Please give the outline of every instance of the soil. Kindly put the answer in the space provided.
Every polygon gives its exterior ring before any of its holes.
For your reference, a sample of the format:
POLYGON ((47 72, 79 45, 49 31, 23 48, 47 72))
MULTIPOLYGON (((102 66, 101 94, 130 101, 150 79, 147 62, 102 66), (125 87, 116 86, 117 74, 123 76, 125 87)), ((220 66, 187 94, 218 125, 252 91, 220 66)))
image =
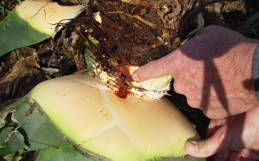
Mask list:
MULTIPOLYGON (((140 66, 154 60, 166 55, 178 47, 184 39, 189 38, 186 34, 197 27, 195 20, 197 13, 201 12, 205 21, 205 26, 212 24, 221 25, 238 31, 252 38, 259 38, 256 19, 250 21, 247 25, 243 25, 246 20, 259 10, 259 5, 256 1, 250 0, 226 1, 205 6, 198 8, 208 1, 184 0, 122 0, 90 0, 86 9, 81 15, 73 20, 68 24, 53 38, 35 45, 15 50, 0 58, 0 109, 5 107, 8 104, 28 93, 32 88, 42 81, 70 74, 83 69, 87 68, 86 58, 86 49, 91 50, 97 61, 103 66, 105 70, 113 70, 120 66, 129 65, 135 65, 140 66), (94 16, 100 16, 102 21, 101 23, 95 20, 94 16)), ((180 108, 197 127, 199 131, 203 131, 208 120, 200 111, 193 109, 188 106, 184 97, 175 93, 172 88, 169 99, 180 108)), ((0 21, 18 4, 18 0, 1 0, 0 5, 5 10, 0 10, 0 21)), ((54 0, 63 5, 68 5, 83 4, 82 0, 54 0)))

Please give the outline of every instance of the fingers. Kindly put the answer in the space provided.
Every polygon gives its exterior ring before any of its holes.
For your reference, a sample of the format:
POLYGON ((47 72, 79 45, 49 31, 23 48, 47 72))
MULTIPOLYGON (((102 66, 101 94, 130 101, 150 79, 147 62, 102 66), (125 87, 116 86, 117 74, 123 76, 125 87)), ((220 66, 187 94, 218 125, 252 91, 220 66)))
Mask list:
POLYGON ((222 151, 224 149, 228 148, 230 144, 231 139, 228 132, 227 131, 227 127, 225 126, 221 128, 220 128, 214 135, 206 140, 200 141, 187 141, 185 145, 185 149, 189 155, 196 157, 202 158, 209 157, 213 155, 218 152, 222 151))
POLYGON ((172 68, 174 67, 173 62, 173 55, 172 53, 167 56, 161 58, 157 60, 151 62, 141 67, 134 72, 133 76, 132 76, 134 81, 139 82, 149 79, 159 77, 165 75, 171 74, 174 69, 172 68))
POLYGON ((244 149, 240 151, 224 150, 216 154, 208 159, 210 161, 252 161, 257 160, 259 159, 259 155, 250 149, 244 149))
POLYGON ((257 137, 258 133, 255 129, 258 122, 258 114, 259 110, 255 108, 247 112, 224 119, 215 120, 211 120, 208 131, 208 136, 212 136, 207 139, 202 141, 195 141, 197 142, 190 141, 186 142, 185 147, 186 152, 191 155, 195 157, 201 157, 201 158, 213 156, 214 154, 213 158, 221 158, 226 156, 223 150, 230 150, 227 160, 229 161, 240 160, 244 160, 245 158, 250 159, 259 159, 259 141, 257 141, 257 137), (243 149, 247 147, 250 148, 243 149))
POLYGON ((259 158, 259 154, 250 149, 244 149, 240 151, 239 154, 241 156, 244 158, 247 158, 253 160, 258 160, 259 158))
POLYGON ((209 125, 208 128, 209 129, 217 127, 220 127, 226 124, 228 120, 227 118, 222 118, 224 119, 215 119, 211 120, 209 125))
MULTIPOLYGON (((204 114, 205 115, 211 119, 219 119, 224 118, 230 115, 227 109, 225 109, 225 107, 220 105, 216 105, 216 102, 215 105, 207 105, 209 106, 207 107, 203 107, 201 108, 204 114)), ((210 104, 211 104, 215 101, 210 101, 210 104)))

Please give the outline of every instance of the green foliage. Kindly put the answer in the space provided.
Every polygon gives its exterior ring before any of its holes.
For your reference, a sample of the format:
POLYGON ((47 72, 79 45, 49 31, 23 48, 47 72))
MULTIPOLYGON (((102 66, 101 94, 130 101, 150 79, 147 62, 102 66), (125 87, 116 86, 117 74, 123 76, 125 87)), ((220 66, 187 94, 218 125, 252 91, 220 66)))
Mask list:
MULTIPOLYGON (((20 151, 31 151, 63 146, 67 146, 71 144, 66 141, 61 134, 52 123, 44 114, 44 113, 37 108, 37 105, 30 104, 25 98, 16 104, 17 109, 13 110, 15 106, 11 106, 8 114, 9 116, 4 119, 5 125, 0 128, 0 158, 8 154, 20 151)), ((6 114, 7 112, 1 112, 6 114)))
POLYGON ((7 134, 7 137, 5 139, 4 138, 1 138, 2 141, 4 139, 4 141, 2 143, 0 150, 0 156, 4 156, 8 154, 10 154, 10 152, 15 152, 20 150, 26 148, 26 146, 25 142, 24 137, 17 129, 13 129, 9 127, 8 127, 4 129, 3 130, 0 135, 1 135, 0 137, 5 136, 1 134, 7 134), (7 133, 8 132, 10 133, 7 133))
MULTIPOLYGON (((56 3, 49 1, 38 1, 42 6, 44 8, 38 8, 41 6, 35 5, 35 1, 31 1, 27 0, 29 1, 24 1, 15 7, 0 23, 0 56, 1 56, 13 50, 23 47, 29 46, 43 41, 55 35, 55 33, 61 29, 63 25, 58 26, 59 22, 64 21, 64 24, 68 23, 70 21, 65 21, 67 19, 72 19, 74 18, 83 11, 83 5, 73 6, 61 6, 56 3), (50 20, 48 21, 45 16, 41 16, 43 12, 47 12, 54 13, 50 16, 50 20), (64 9, 68 11, 68 15, 63 14, 64 9), (73 8, 73 10, 69 9, 73 8)), ((2 5, 0 3, 0 10, 4 16, 6 9, 3 2, 2 5)))
POLYGON ((21 154, 25 153, 32 151, 39 151, 39 153, 36 153, 36 161, 68 161, 72 160, 81 161, 98 161, 98 159, 94 159, 86 156, 82 154, 77 150, 73 147, 73 143, 71 142, 64 136, 62 134, 45 114, 40 109, 37 104, 33 101, 29 101, 28 96, 21 99, 17 102, 11 105, 0 112, 0 132, 0 158, 8 158, 8 160, 13 160, 15 157, 17 160, 21 159, 21 154))
POLYGON ((95 57, 93 53, 91 52, 91 48, 89 42, 87 41, 85 41, 86 48, 85 48, 84 52, 86 55, 85 60, 87 64, 87 69, 89 69, 93 68, 93 67, 95 63, 96 58, 95 57))
POLYGON ((96 47, 99 43, 100 42, 93 37, 94 36, 89 35, 88 34, 88 38, 96 47))
POLYGON ((38 156, 35 161, 73 161, 71 160, 78 161, 99 161, 99 160, 91 158, 89 158, 85 156, 76 150, 71 146, 63 146, 65 147, 54 148, 43 150, 40 151, 38 156))
POLYGON ((1 3, 0 4, 0 10, 3 16, 5 17, 7 14, 7 13, 11 12, 6 8, 6 6, 3 2, 1 3))
POLYGON ((38 31, 34 29, 26 22, 20 18, 14 10, 12 10, 5 19, 0 22, 0 42, 1 46, 0 51, 0 56, 1 56, 9 52, 18 48, 19 48, 32 45, 40 42, 50 37, 50 35, 45 34, 38 31))

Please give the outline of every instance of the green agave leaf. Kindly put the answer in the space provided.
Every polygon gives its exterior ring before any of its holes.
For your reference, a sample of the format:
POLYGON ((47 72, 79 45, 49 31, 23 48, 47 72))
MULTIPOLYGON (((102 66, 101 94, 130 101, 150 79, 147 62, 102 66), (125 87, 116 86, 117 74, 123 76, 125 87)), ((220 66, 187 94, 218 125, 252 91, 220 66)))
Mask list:
POLYGON ((64 26, 64 24, 69 22, 69 21, 77 16, 82 12, 84 7, 83 5, 79 6, 61 6, 56 3, 52 2, 49 0, 27 0, 20 3, 15 9, 11 11, 5 19, 0 22, 0 56, 1 56, 15 49, 23 47, 32 45, 40 42, 49 38, 53 35, 64 26))
MULTIPOLYGON (((54 125, 50 121, 41 111, 37 109, 36 105, 30 104, 28 102, 24 101, 23 103, 18 106, 19 107, 16 111, 12 113, 12 117, 13 123, 17 126, 17 130, 14 134, 19 134, 18 137, 12 138, 12 137, 3 145, 2 149, 4 149, 5 153, 0 153, 0 156, 6 155, 8 153, 14 152, 21 149, 26 146, 24 142, 26 142, 27 146, 28 146, 28 150, 37 150, 55 147, 61 146, 68 145, 68 143, 62 136, 54 125), (13 144, 15 143, 12 142, 17 142, 23 145, 24 146, 19 146, 19 148, 8 148, 13 144), (24 134, 21 134, 17 131, 21 131, 24 134), (25 140, 24 139, 20 138, 25 138, 25 140)), ((4 129, 3 129, 0 134, 0 141, 5 139, 5 141, 7 136, 6 134, 9 129, 9 132, 12 127, 8 127, 4 129)))
POLYGON ((3 157, 3 159, 5 159, 7 161, 18 161, 22 160, 22 158, 21 153, 16 154, 18 153, 12 153, 10 154, 9 154, 3 157))
POLYGON ((38 161, 68 161, 72 160, 81 161, 100 161, 97 159, 91 158, 84 155, 75 149, 66 139, 44 113, 45 112, 40 111, 36 103, 34 105, 33 101, 29 103, 27 97, 26 97, 6 108, 2 111, 0 111, 1 115, 2 113, 6 114, 8 110, 12 116, 11 120, 15 122, 10 123, 8 124, 15 125, 19 128, 9 127, 2 127, 0 130, 0 157, 8 156, 8 158, 17 152, 22 150, 27 151, 31 151, 40 150, 38 155, 36 159, 38 161), (18 131, 22 131, 23 135, 18 131))
MULTIPOLYGON (((24 148, 26 148, 26 146, 25 142, 24 137, 20 132, 15 129, 12 132, 11 130, 7 137, 3 143, 1 148, 0 149, 0 156, 4 156, 12 152, 18 151, 24 148)), ((5 129, 4 131, 6 132, 5 129)))
POLYGON ((1 145, 0 147, 1 149, 4 143, 4 141, 8 139, 8 135, 13 129, 13 127, 5 127, 7 128, 3 128, 0 134, 0 145, 1 145))
POLYGON ((0 37, 0 56, 1 56, 15 49, 35 44, 40 42, 50 37, 50 35, 45 34, 31 28, 31 27, 28 23, 24 21, 17 15, 15 11, 13 11, 9 13, 9 14, 4 20, 0 22, 0 32, 1 36, 0 37))
POLYGON ((193 158, 191 159, 187 160, 189 161, 206 161, 208 159, 204 158, 193 158))
POLYGON ((90 158, 87 157, 82 154, 76 150, 71 146, 65 146, 67 147, 62 147, 54 149, 54 148, 43 150, 41 150, 35 161, 74 161, 99 161, 98 159, 90 158))
POLYGON ((0 128, 2 128, 5 124, 5 120, 9 112, 5 112, 1 114, 0 115, 0 128))
POLYGON ((29 150, 36 150, 53 147, 68 145, 67 141, 63 139, 61 134, 53 124, 43 112, 39 110, 37 104, 29 103, 31 104, 24 103, 13 115, 13 119, 17 120, 17 124, 25 131, 28 143, 29 143, 29 150))

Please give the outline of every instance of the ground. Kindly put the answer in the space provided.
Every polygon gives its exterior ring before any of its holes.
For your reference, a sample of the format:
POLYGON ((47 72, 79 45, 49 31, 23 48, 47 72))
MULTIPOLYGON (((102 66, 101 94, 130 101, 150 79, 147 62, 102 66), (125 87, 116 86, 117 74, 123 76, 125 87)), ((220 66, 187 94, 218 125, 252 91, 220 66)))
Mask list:
MULTIPOLYGON (((29 92, 37 84, 45 80, 70 74, 86 68, 87 64, 85 58, 89 49, 106 70, 112 70, 118 66, 125 65, 135 65, 139 66, 168 54, 180 45, 187 38, 191 38, 186 34, 197 27, 195 17, 200 10, 207 25, 214 24, 224 26, 240 32, 251 38, 258 38, 257 18, 252 19, 244 24, 245 21, 259 10, 259 6, 258 2, 251 0, 240 0, 232 2, 228 1, 214 4, 198 8, 203 4, 199 4, 194 0, 145 0, 141 1, 137 0, 93 0, 88 2, 88 6, 82 14, 64 27, 55 37, 35 45, 15 50, 0 58, 0 109, 29 92), (102 19, 101 24, 93 18, 98 14, 102 19)), ((199 132, 204 134, 204 129, 208 120, 200 111, 193 109, 188 106, 184 97, 175 93, 172 89, 168 98, 182 110, 187 116, 197 127, 199 132)), ((17 0, 2 0, 0 3, 0 21, 20 2, 17 0)), ((82 0, 54 0, 63 5, 83 4, 82 0)))

